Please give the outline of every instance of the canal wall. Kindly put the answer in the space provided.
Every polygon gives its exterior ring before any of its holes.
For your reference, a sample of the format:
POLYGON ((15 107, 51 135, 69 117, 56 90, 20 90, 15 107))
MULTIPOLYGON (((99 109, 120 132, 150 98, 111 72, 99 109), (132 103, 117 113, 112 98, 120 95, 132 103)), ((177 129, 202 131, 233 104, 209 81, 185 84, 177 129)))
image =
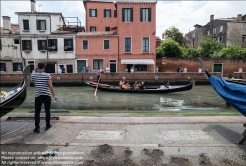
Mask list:
MULTIPOLYGON (((193 79, 199 84, 207 84, 208 82, 207 77, 206 79, 205 73, 191 72, 184 73, 172 72, 161 72, 157 73, 102 73, 101 78, 102 82, 107 83, 117 83, 121 80, 124 80, 132 82, 137 81, 144 81, 147 83, 152 83, 158 84, 158 83, 162 84, 168 81, 175 83, 184 82, 188 82, 193 79)), ((57 74, 59 73, 53 73, 51 74, 52 78, 52 82, 57 85, 64 85, 81 84, 82 78, 83 75, 83 79, 88 80, 96 81, 97 77, 95 72, 92 73, 70 73, 72 74, 63 73, 57 74)), ((1 85, 15 84, 20 82, 22 79, 22 74, 3 74, 5 75, 1 75, 1 85)), ((222 74, 220 73, 213 73, 213 75, 219 76, 222 74)))

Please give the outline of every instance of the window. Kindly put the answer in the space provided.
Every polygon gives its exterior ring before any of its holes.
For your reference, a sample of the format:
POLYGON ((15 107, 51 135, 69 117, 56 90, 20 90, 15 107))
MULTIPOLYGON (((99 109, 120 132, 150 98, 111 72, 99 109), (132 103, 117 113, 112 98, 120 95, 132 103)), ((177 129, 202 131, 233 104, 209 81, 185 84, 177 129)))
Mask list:
POLYGON ((246 30, 246 23, 244 23, 243 26, 243 30, 246 30))
POLYGON ((213 28, 213 34, 216 34, 216 28, 213 28))
POLYGON ((104 68, 103 65, 103 59, 94 59, 93 62, 93 70, 97 70, 101 67, 104 68))
POLYGON ((195 38, 195 32, 192 33, 192 38, 195 38))
POLYGON ((14 39, 14 44, 19 44, 19 39, 14 39))
POLYGON ((151 8, 140 8, 140 22, 151 22, 151 8))
POLYGON ((124 44, 125 44, 124 52, 131 52, 131 38, 125 38, 124 44))
POLYGON ((29 20, 23 20, 23 30, 29 30, 29 20))
POLYGON ((242 47, 246 47, 246 39, 245 41, 246 36, 242 36, 242 47))
POLYGON ((37 30, 46 30, 46 20, 37 20, 37 30))
POLYGON ((87 50, 88 48, 88 40, 83 40, 82 43, 82 48, 83 50, 87 50))
POLYGON ((147 71, 147 65, 136 65, 134 66, 135 70, 136 71, 147 71))
POLYGON ((90 26, 90 32, 96 32, 96 26, 90 26))
POLYGON ((111 10, 109 9, 104 9, 104 17, 106 18, 110 18, 111 16, 111 10))
POLYGON ((64 51, 73 51, 73 39, 64 39, 64 51))
POLYGON ((57 39, 48 39, 48 47, 49 51, 57 51, 58 50, 57 47, 57 39))
POLYGON ((30 40, 22 40, 22 49, 23 51, 28 50, 32 50, 32 41, 30 40))
POLYGON ((89 9, 89 16, 92 17, 97 17, 97 9, 89 9))
POLYGON ((220 32, 224 31, 223 30, 223 25, 220 25, 220 32))
POLYGON ((110 31, 110 27, 105 27, 105 31, 110 31))
POLYGON ((22 71, 23 70, 22 67, 22 63, 20 62, 14 62, 13 65, 13 71, 22 71))
POLYGON ((38 44, 38 50, 47 50, 46 44, 47 46, 46 40, 37 40, 38 44))
POLYGON ((114 10, 114 18, 117 18, 117 10, 114 10))
POLYGON ((223 43, 223 36, 219 36, 218 38, 218 42, 223 43))
POLYGON ((108 40, 104 40, 104 50, 109 49, 110 49, 110 41, 108 40))
POLYGON ((6 63, 2 62, 0 62, 0 71, 6 71, 6 63))
POLYGON ((210 36, 210 30, 207 31, 207 36, 210 36))
POLYGON ((142 44, 142 52, 144 53, 148 53, 149 51, 149 38, 145 37, 144 39, 143 37, 142 44))
POLYGON ((122 8, 122 21, 125 22, 133 22, 133 9, 131 8, 122 8))

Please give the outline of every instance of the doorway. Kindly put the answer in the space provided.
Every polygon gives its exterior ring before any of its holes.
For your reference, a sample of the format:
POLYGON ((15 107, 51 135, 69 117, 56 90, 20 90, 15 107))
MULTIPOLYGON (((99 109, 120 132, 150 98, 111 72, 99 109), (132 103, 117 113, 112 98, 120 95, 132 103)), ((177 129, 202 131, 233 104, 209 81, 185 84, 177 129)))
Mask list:
POLYGON ((77 73, 81 73, 84 66, 86 69, 86 60, 77 60, 77 73))

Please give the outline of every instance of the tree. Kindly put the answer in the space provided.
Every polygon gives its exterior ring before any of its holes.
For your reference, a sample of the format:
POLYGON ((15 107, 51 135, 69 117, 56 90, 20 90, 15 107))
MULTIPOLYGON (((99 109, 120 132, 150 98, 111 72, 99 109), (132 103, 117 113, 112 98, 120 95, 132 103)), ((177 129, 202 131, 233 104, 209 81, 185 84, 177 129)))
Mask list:
POLYGON ((163 41, 159 47, 158 46, 156 50, 157 52, 157 58, 164 57, 182 57, 182 49, 180 45, 175 41, 171 39, 166 39, 168 40, 163 41))
POLYGON ((212 38, 208 37, 206 37, 202 39, 199 45, 201 49, 201 56, 204 57, 212 57, 213 54, 218 51, 222 49, 223 47, 223 45, 216 40, 212 38))
POLYGON ((179 29, 173 26, 172 27, 168 29, 163 33, 162 34, 162 39, 168 39, 168 38, 173 40, 179 43, 180 46, 184 46, 185 45, 185 41, 186 41, 183 35, 179 30, 179 29))

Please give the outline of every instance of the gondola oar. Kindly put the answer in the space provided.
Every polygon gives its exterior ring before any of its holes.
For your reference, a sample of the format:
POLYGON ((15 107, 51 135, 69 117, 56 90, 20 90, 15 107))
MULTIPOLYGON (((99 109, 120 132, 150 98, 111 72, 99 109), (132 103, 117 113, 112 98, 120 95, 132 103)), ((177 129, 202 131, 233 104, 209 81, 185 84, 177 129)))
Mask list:
POLYGON ((97 91, 100 79, 100 77, 99 77, 96 89, 95 88, 94 96, 96 96, 97 91))

